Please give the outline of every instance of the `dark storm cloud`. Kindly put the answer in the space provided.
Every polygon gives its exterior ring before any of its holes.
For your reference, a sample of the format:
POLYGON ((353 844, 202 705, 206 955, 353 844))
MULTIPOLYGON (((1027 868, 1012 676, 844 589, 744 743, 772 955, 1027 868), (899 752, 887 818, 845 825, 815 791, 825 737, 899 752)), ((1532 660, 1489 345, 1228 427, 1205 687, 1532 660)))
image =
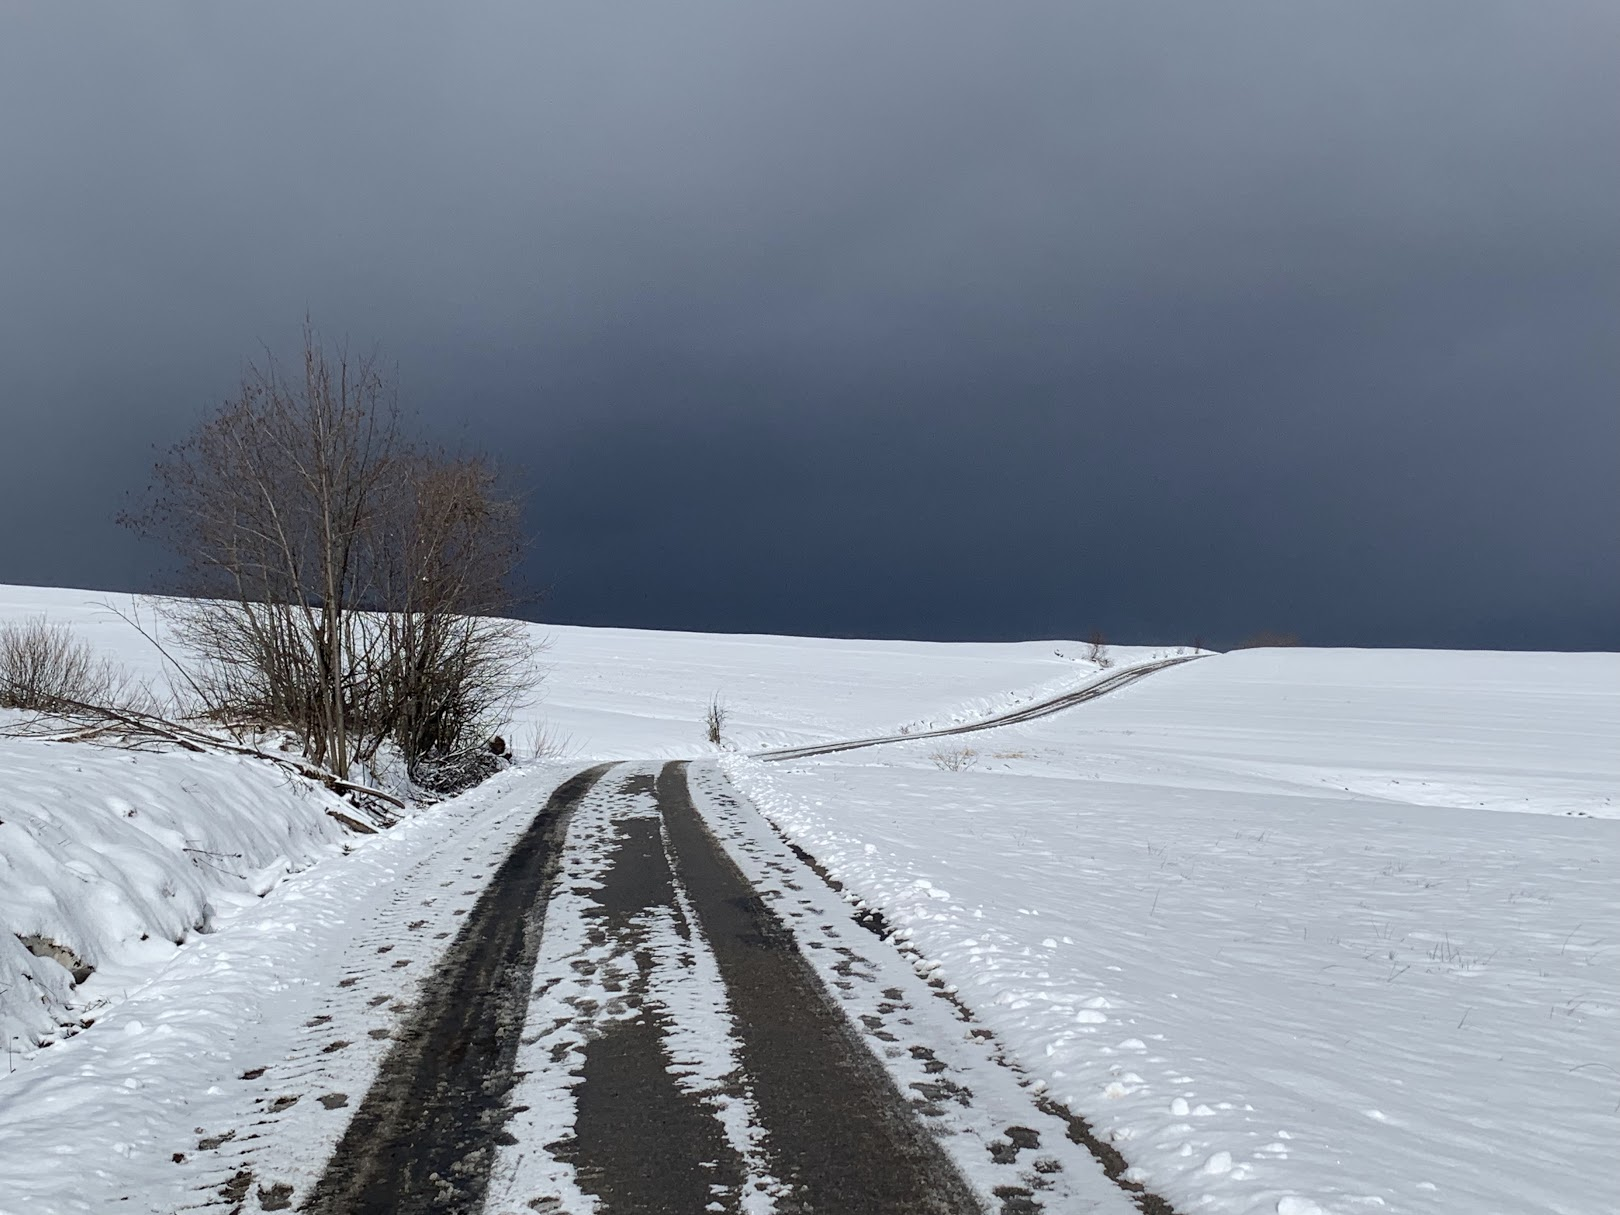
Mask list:
POLYGON ((153 558, 109 526, 123 491, 141 487, 151 445, 176 440, 263 342, 286 351, 306 307, 325 330, 383 343, 426 422, 525 467, 550 618, 653 626, 946 636, 1077 634, 1096 624, 1124 636, 1229 638, 1266 626, 1327 642, 1619 646, 1620 246, 1620 114, 1610 55, 1619 22, 1608 4, 1435 4, 659 5, 36 6, 8 11, 0 44, 0 510, 0 579, 111 585, 142 583, 153 558))

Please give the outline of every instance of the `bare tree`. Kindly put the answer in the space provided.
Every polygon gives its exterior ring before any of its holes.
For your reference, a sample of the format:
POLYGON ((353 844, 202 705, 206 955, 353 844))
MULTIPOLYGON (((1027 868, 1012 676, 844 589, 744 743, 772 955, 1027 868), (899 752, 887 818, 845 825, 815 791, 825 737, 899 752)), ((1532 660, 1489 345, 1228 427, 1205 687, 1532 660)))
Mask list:
POLYGON ((272 358, 248 368, 239 393, 157 465, 151 500, 123 521, 183 555, 185 599, 169 612, 172 626, 199 665, 193 682, 212 714, 290 727, 298 733, 307 757, 345 779, 352 763, 371 763, 384 741, 396 742, 410 770, 426 757, 467 747, 470 732, 488 725, 527 679, 529 648, 519 625, 494 616, 513 602, 508 586, 522 552, 516 504, 501 496, 488 461, 414 449, 403 436, 395 385, 373 355, 355 358, 343 346, 329 349, 306 323, 300 369, 289 377, 272 358))
POLYGON ((482 744, 514 707, 515 698, 533 681, 532 647, 524 625, 500 614, 512 609, 511 577, 523 553, 518 503, 499 494, 496 472, 482 457, 413 453, 402 463, 403 475, 395 478, 387 525, 376 532, 381 547, 373 556, 382 611, 376 618, 374 644, 364 655, 370 677, 365 682, 377 698, 371 714, 385 726, 413 775, 420 764, 483 751, 482 744))
POLYGON ((705 723, 706 737, 711 744, 718 746, 723 743, 723 733, 728 717, 727 711, 717 693, 711 700, 705 715, 705 723))

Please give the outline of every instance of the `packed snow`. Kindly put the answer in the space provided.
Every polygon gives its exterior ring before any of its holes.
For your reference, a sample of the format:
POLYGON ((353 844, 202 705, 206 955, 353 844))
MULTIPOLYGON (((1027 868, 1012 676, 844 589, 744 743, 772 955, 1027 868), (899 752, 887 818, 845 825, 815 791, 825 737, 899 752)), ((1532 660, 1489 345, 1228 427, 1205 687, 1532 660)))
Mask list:
MULTIPOLYGON (((381 1056, 388 1029, 469 897, 558 780, 595 759, 716 756, 736 789, 887 921, 1034 1081, 1116 1143, 1139 1180, 1186 1212, 1342 1215, 1366 1211, 1588 1215, 1620 1208, 1620 898, 1620 655, 1274 650, 1202 658, 1070 711, 1024 725, 774 764, 747 752, 969 722, 1088 682, 1102 673, 1076 641, 970 645, 713 636, 534 626, 546 678, 514 726, 519 751, 544 735, 567 760, 518 770, 378 836, 351 836, 330 814, 335 797, 250 759, 0 740, 0 1021, 11 1049, 0 1083, 0 1213, 170 1209, 182 1196, 227 1185, 251 1163, 257 1178, 307 1178, 331 1145, 381 1056), (327 1054, 318 1019, 365 997, 348 1016, 376 1008, 377 1032, 327 1054), (717 697, 729 712, 723 748, 703 741, 703 713, 717 697), (248 1146, 217 1138, 267 1117, 281 1130, 248 1146), (399 938, 415 942, 403 973, 376 951, 399 938), (280 1103, 315 1084, 331 1102, 280 1103)), ((130 600, 91 592, 0 587, 0 620, 47 614, 147 678, 162 678, 162 658, 110 609, 130 600)), ((695 1044, 695 1078, 725 1063, 716 1044, 695 1044)), ((1117 668, 1177 651, 1110 649, 1117 668)), ((672 985, 671 1000, 712 998, 672 985)))

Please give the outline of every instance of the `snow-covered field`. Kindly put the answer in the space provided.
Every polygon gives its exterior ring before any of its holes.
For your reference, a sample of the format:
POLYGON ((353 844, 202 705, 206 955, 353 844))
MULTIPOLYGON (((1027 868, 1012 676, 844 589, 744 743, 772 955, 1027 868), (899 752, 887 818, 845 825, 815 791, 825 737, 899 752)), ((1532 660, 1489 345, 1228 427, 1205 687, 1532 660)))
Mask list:
POLYGON ((904 933, 1053 1094, 1115 1138, 1143 1181, 1187 1212, 1551 1212, 1586 1215, 1620 1209, 1620 656, 1274 650, 1231 654, 1168 671, 1074 712, 977 736, 975 766, 952 773, 929 761, 938 744, 910 743, 782 766, 733 759, 728 770, 755 802, 904 933))
MULTIPOLYGON (((726 739, 744 750, 828 741, 908 728, 913 731, 971 720, 1075 687, 1098 671, 1079 642, 939 643, 659 632, 537 624, 530 627, 542 680, 515 719, 513 744, 523 749, 540 729, 571 759, 676 758, 703 753, 705 712, 717 697, 727 713, 726 739)), ((137 614, 147 626, 156 620, 148 602, 106 592, 0 586, 0 622, 44 615, 69 625, 83 638, 142 677, 163 679, 163 658, 117 614, 137 614)), ((1109 647, 1109 658, 1119 666, 1177 653, 1177 648, 1109 647)))
MULTIPOLYGON (((576 762, 522 771, 379 837, 348 837, 325 812, 327 798, 245 761, 18 741, 0 743, 0 1020, 17 1047, 48 1029, 23 988, 44 987, 59 1007, 104 1001, 93 1029, 24 1056, 0 1083, 0 1213, 99 1209, 127 1194, 153 1209, 203 1179, 152 1155, 182 1123, 222 1133, 274 1098, 275 1068, 323 1067, 351 1095, 382 1049, 370 1039, 326 1055, 304 1014, 390 981, 388 966, 339 993, 335 970, 368 975, 358 957, 401 926, 389 902, 408 875, 474 886, 549 786, 588 759, 704 755, 703 712, 717 694, 729 709, 727 773, 771 818, 907 936, 1030 1074, 1116 1142, 1145 1182, 1187 1212, 1550 1212, 1597 1215, 1620 1207, 1620 818, 1620 655, 1261 650, 1200 659, 1058 716, 970 736, 766 765, 740 752, 959 722, 1078 685, 1097 674, 1078 642, 965 645, 689 635, 536 626, 548 678, 516 729, 518 745, 542 725, 576 762), (21 947, 18 936, 49 936, 98 969, 80 989, 21 947)), ((0 620, 47 613, 138 670, 159 674, 158 657, 90 592, 0 588, 0 620)), ((300 1130, 284 1141, 313 1168, 345 1115, 306 1103, 275 1114, 300 1130)), ((407 974, 431 965, 440 908, 417 914, 424 939, 407 974)), ((1120 665, 1174 651, 1113 651, 1120 665)))

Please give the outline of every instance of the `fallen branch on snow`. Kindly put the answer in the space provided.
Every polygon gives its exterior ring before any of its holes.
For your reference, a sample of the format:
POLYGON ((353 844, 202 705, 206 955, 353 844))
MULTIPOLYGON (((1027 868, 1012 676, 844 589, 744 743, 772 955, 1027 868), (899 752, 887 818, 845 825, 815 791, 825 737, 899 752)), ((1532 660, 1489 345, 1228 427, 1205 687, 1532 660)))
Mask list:
POLYGON ((330 772, 305 760, 274 753, 138 710, 88 704, 59 697, 52 705, 49 716, 1 731, 0 735, 54 742, 83 742, 130 746, 156 742, 170 744, 195 753, 231 753, 258 759, 318 783, 335 792, 349 797, 383 826, 392 826, 397 817, 357 799, 370 799, 404 811, 406 804, 401 798, 382 790, 336 777, 330 772), (49 721, 70 723, 66 730, 48 726, 49 721))

